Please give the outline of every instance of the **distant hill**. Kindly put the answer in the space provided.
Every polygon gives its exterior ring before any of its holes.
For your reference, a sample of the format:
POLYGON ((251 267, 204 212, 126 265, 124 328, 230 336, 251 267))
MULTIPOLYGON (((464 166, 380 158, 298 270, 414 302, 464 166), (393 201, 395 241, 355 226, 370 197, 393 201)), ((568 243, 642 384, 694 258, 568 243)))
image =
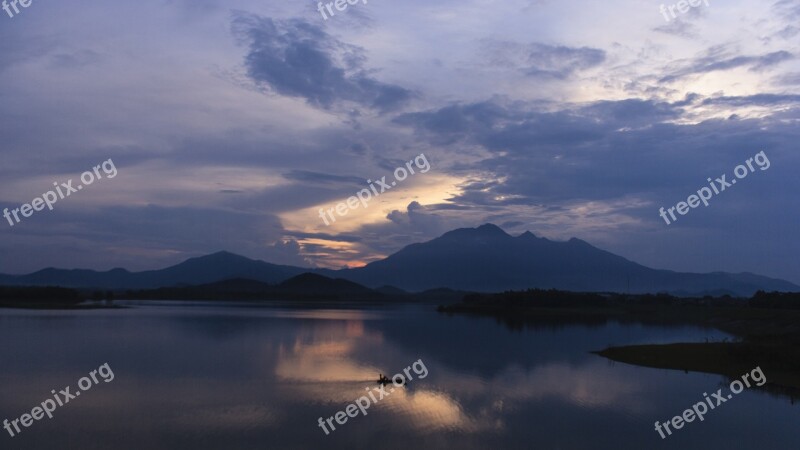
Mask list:
POLYGON ((138 299, 180 300, 344 300, 348 301, 357 300, 378 300, 385 296, 378 292, 347 280, 329 278, 316 274, 304 273, 276 285, 269 284, 254 280, 238 278, 193 286, 163 287, 155 289, 126 291, 123 297, 138 299))
POLYGON ((119 289, 148 289, 184 285, 197 285, 238 278, 274 284, 310 270, 296 267, 271 264, 263 261, 254 260, 225 251, 189 259, 179 264, 164 269, 139 272, 132 272, 122 269, 115 269, 103 272, 88 270, 69 270, 49 268, 28 275, 16 276, 0 275, 0 283, 8 285, 40 286, 49 285, 78 288, 119 289))
POLYGON ((274 289, 288 288, 317 292, 330 291, 358 293, 365 286, 388 294, 395 290, 417 292, 442 288, 457 291, 493 292, 533 288, 575 291, 649 293, 667 292, 678 295, 730 294, 740 296, 750 296, 759 290, 772 291, 800 291, 800 287, 789 282, 748 273, 736 274, 721 272, 701 274, 652 269, 595 247, 579 238, 561 242, 540 238, 529 232, 513 237, 491 223, 479 227, 453 230, 431 241, 410 245, 384 259, 360 268, 339 270, 309 269, 272 264, 225 252, 194 258, 164 269, 141 272, 130 272, 121 268, 108 271, 46 269, 27 275, 18 276, 0 275, 0 285, 53 286, 120 290, 203 285, 237 279, 274 285, 274 289))
POLYGON ((280 283, 276 288, 279 291, 283 291, 297 293, 335 293, 352 295, 355 294, 363 294, 380 295, 375 291, 354 282, 342 279, 332 279, 321 275, 310 273, 304 273, 280 283))

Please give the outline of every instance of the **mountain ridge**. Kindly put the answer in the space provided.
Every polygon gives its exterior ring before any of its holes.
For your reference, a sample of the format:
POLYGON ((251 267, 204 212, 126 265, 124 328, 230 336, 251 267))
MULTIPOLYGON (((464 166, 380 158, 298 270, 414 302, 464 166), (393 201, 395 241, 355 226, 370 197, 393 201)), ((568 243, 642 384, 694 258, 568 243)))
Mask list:
POLYGON ((305 272, 350 281, 372 289, 388 286, 412 292, 443 288, 461 291, 496 292, 534 288, 576 291, 650 293, 664 292, 685 295, 726 292, 735 295, 748 296, 759 290, 800 291, 800 287, 787 281, 746 272, 738 274, 724 272, 690 273, 650 268, 596 247, 585 241, 574 237, 567 241, 552 241, 527 231, 517 236, 510 235, 496 225, 487 223, 476 228, 454 229, 426 242, 411 244, 383 259, 358 268, 334 270, 317 268, 313 269, 274 264, 223 251, 192 258, 163 269, 133 272, 118 268, 103 272, 84 269, 64 269, 48 268, 26 275, 0 275, 0 284, 108 289, 148 289, 186 285, 201 285, 237 278, 251 280, 275 285, 305 272))

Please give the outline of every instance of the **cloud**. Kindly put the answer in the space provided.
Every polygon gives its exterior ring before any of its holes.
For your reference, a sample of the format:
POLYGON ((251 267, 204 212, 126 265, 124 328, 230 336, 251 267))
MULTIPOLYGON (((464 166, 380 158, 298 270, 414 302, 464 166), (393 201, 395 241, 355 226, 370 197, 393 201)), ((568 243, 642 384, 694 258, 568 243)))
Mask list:
POLYGON ((796 0, 780 0, 773 4, 773 8, 781 15, 785 17, 790 20, 800 18, 800 3, 796 0))
POLYGON ((91 50, 84 49, 70 53, 64 53, 54 54, 52 57, 52 65, 57 68, 63 68, 67 69, 72 68, 79 68, 100 62, 104 59, 103 55, 91 50))
MULTIPOLYGON (((301 256, 296 241, 286 239, 279 220, 269 213, 255 213, 212 207, 170 207, 153 204, 142 206, 114 206, 76 210, 77 197, 71 204, 60 204, 52 211, 41 212, 14 227, 2 230, 4 243, 0 248, 7 257, 31 263, 17 265, 19 271, 26 272, 41 269, 41 264, 25 255, 31 251, 48 261, 48 265, 59 267, 101 268, 124 267, 133 270, 154 269, 154 261, 161 267, 180 262, 190 257, 202 255, 218 250, 226 250, 253 258, 281 264, 312 265, 301 256), (104 264, 99 267, 94 252, 102 252, 104 264)), ((87 189, 80 193, 86 195, 87 189)))
POLYGON ((698 37, 698 30, 696 26, 689 22, 679 19, 675 19, 667 24, 654 28, 654 31, 670 35, 678 36, 689 39, 694 39, 698 37))
POLYGON ((790 39, 800 34, 800 28, 793 26, 789 25, 777 33, 775 35, 784 39, 790 39))
POLYGON ((733 106, 771 106, 800 103, 800 95, 788 95, 766 94, 757 94, 749 96, 723 96, 706 99, 702 101, 702 105, 706 105, 723 104, 733 106))
POLYGON ((269 256, 269 261, 276 264, 291 265, 302 267, 313 267, 314 263, 302 255, 302 249, 296 240, 292 239, 278 241, 267 247, 266 252, 269 256))
POLYGON ((776 81, 778 84, 791 86, 800 85, 800 72, 794 72, 779 76, 776 81))
POLYGON ((444 231, 441 219, 415 200, 407 206, 406 212, 402 212, 398 210, 394 210, 387 215, 387 218, 393 223, 402 227, 409 228, 408 232, 422 232, 427 235, 435 235, 444 231))
POLYGON ((5 26, 0 29, 0 72, 18 64, 39 58, 47 54, 57 47, 57 42, 53 37, 36 35, 32 36, 27 36, 26 39, 18 39, 15 34, 24 30, 5 26))
POLYGON ((488 101, 478 103, 449 105, 436 110, 403 114, 393 119, 396 124, 411 126, 421 131, 431 132, 435 136, 439 138, 436 143, 453 142, 465 134, 491 130, 496 122, 506 117, 507 112, 498 104, 488 101))
POLYGON ((351 184, 355 186, 360 186, 365 182, 361 177, 351 176, 340 176, 317 172, 302 170, 293 170, 283 175, 287 180, 298 181, 307 184, 311 183, 316 184, 325 184, 332 183, 337 184, 344 183, 351 184))
POLYGON ((772 0, 764 7, 753 0, 723 8, 697 8, 666 26, 655 5, 636 7, 613 2, 597 8, 578 8, 556 1, 491 4, 450 1, 446 5, 417 1, 356 8, 325 22, 308 2, 239 3, 249 12, 230 12, 231 4, 217 0, 146 0, 140 4, 92 0, 85 9, 58 3, 5 22, 0 31, 0 78, 4 86, 1 114, 0 204, 14 208, 31 199, 56 180, 65 180, 110 157, 120 166, 120 177, 17 226, 0 229, 0 272, 34 271, 46 266, 149 269, 223 249, 266 260, 339 266, 372 260, 455 228, 491 221, 557 239, 576 236, 640 262, 680 270, 750 270, 797 280, 799 242, 791 225, 797 221, 794 143, 798 141, 797 69, 798 1, 772 0), (665 230, 655 213, 658 206, 673 204, 763 148, 774 166, 665 230), (372 203, 369 209, 325 229, 316 208, 331 207, 423 151, 435 169, 372 203))
POLYGON ((691 75, 708 73, 718 71, 724 71, 742 67, 747 67, 750 71, 759 72, 795 58, 794 54, 783 50, 756 56, 730 56, 730 52, 723 47, 715 47, 708 50, 706 55, 686 61, 680 61, 675 64, 680 67, 672 70, 670 74, 662 77, 660 82, 672 82, 691 75))
POLYGON ((366 67, 366 57, 363 49, 343 42, 328 34, 319 26, 301 19, 277 20, 241 12, 236 14, 233 23, 233 33, 249 49, 244 62, 248 74, 253 81, 281 95, 304 98, 311 105, 329 110, 341 102, 352 102, 358 105, 384 112, 396 109, 412 98, 412 92, 400 86, 381 82, 374 78, 366 67))
POLYGON ((498 41, 486 40, 484 44, 484 51, 491 64, 515 69, 530 77, 539 78, 551 78, 561 80, 567 79, 577 72, 598 66, 606 60, 606 52, 600 49, 587 47, 570 47, 562 45, 552 45, 540 43, 521 44, 507 41, 498 41))

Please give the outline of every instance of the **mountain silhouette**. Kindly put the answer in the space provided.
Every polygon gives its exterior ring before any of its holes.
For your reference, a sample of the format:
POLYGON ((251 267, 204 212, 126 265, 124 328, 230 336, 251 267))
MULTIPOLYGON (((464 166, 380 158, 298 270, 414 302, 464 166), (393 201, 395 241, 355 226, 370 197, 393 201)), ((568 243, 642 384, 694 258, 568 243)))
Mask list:
POLYGON ((679 294, 724 293, 749 296, 758 290, 795 290, 800 288, 792 283, 751 274, 732 274, 720 272, 707 274, 696 274, 652 269, 595 247, 575 237, 564 243, 537 237, 528 231, 514 238, 495 225, 487 224, 476 228, 466 228, 454 230, 428 242, 410 245, 389 257, 360 268, 342 271, 337 275, 369 287, 376 287, 388 284, 415 291, 439 287, 484 292, 497 292, 506 290, 535 288, 579 291, 644 293, 667 292, 679 294))
POLYGON ((564 242, 547 240, 527 231, 515 238, 491 223, 479 227, 456 229, 428 242, 413 244, 384 259, 359 268, 338 270, 300 268, 272 264, 225 252, 190 259, 177 265, 163 269, 133 273, 120 268, 108 271, 46 269, 27 275, 18 276, 0 275, 0 283, 7 285, 54 286, 111 289, 140 289, 207 284, 238 278, 276 285, 282 282, 296 283, 295 288, 346 290, 346 280, 374 289, 401 289, 414 292, 442 288, 464 291, 489 292, 535 288, 577 291, 646 293, 668 292, 677 295, 726 294, 749 296, 759 290, 772 291, 800 291, 800 287, 789 282, 748 273, 736 274, 721 272, 701 274, 652 269, 595 247, 584 241, 574 238, 564 242), (317 275, 340 279, 330 280, 317 275), (288 279, 302 275, 294 281, 288 279))
POLYGON ((288 292, 315 293, 325 293, 332 292, 344 294, 375 294, 376 292, 354 282, 339 278, 335 279, 312 273, 305 273, 300 275, 293 277, 281 283, 277 287, 278 290, 284 290, 288 292))
POLYGON ((234 278, 248 279, 264 283, 275 284, 310 270, 296 267, 277 265, 248 258, 228 252, 223 251, 204 256, 192 258, 173 266, 164 269, 139 272, 132 272, 122 269, 115 269, 103 272, 88 270, 68 270, 49 268, 23 276, 0 275, 0 282, 7 285, 56 286, 79 288, 124 289, 147 289, 172 286, 209 284, 234 278))

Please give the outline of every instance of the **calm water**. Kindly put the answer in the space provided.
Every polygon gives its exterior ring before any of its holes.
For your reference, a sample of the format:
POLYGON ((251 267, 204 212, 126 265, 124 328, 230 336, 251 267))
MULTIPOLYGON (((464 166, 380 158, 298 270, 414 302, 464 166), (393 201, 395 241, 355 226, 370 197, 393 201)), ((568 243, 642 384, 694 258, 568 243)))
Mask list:
POLYGON ((724 385, 723 377, 634 367, 613 363, 587 352, 615 344, 704 340, 723 336, 718 332, 695 328, 670 328, 610 323, 590 327, 582 325, 512 329, 492 319, 439 315, 428 307, 316 310, 207 303, 184 304, 140 302, 130 309, 71 312, 0 310, 0 420, 17 418, 68 385, 75 391, 79 379, 106 362, 113 369, 115 380, 92 388, 13 438, 0 428, 0 449, 416 449, 442 448, 465 449, 793 449, 800 448, 800 405, 792 406, 787 399, 747 390, 708 414, 704 422, 692 421, 663 442, 652 426, 656 420, 666 421, 724 385), (327 436, 318 425, 318 417, 330 417, 374 387, 378 372, 394 374, 421 358, 429 375, 393 392, 327 436))

